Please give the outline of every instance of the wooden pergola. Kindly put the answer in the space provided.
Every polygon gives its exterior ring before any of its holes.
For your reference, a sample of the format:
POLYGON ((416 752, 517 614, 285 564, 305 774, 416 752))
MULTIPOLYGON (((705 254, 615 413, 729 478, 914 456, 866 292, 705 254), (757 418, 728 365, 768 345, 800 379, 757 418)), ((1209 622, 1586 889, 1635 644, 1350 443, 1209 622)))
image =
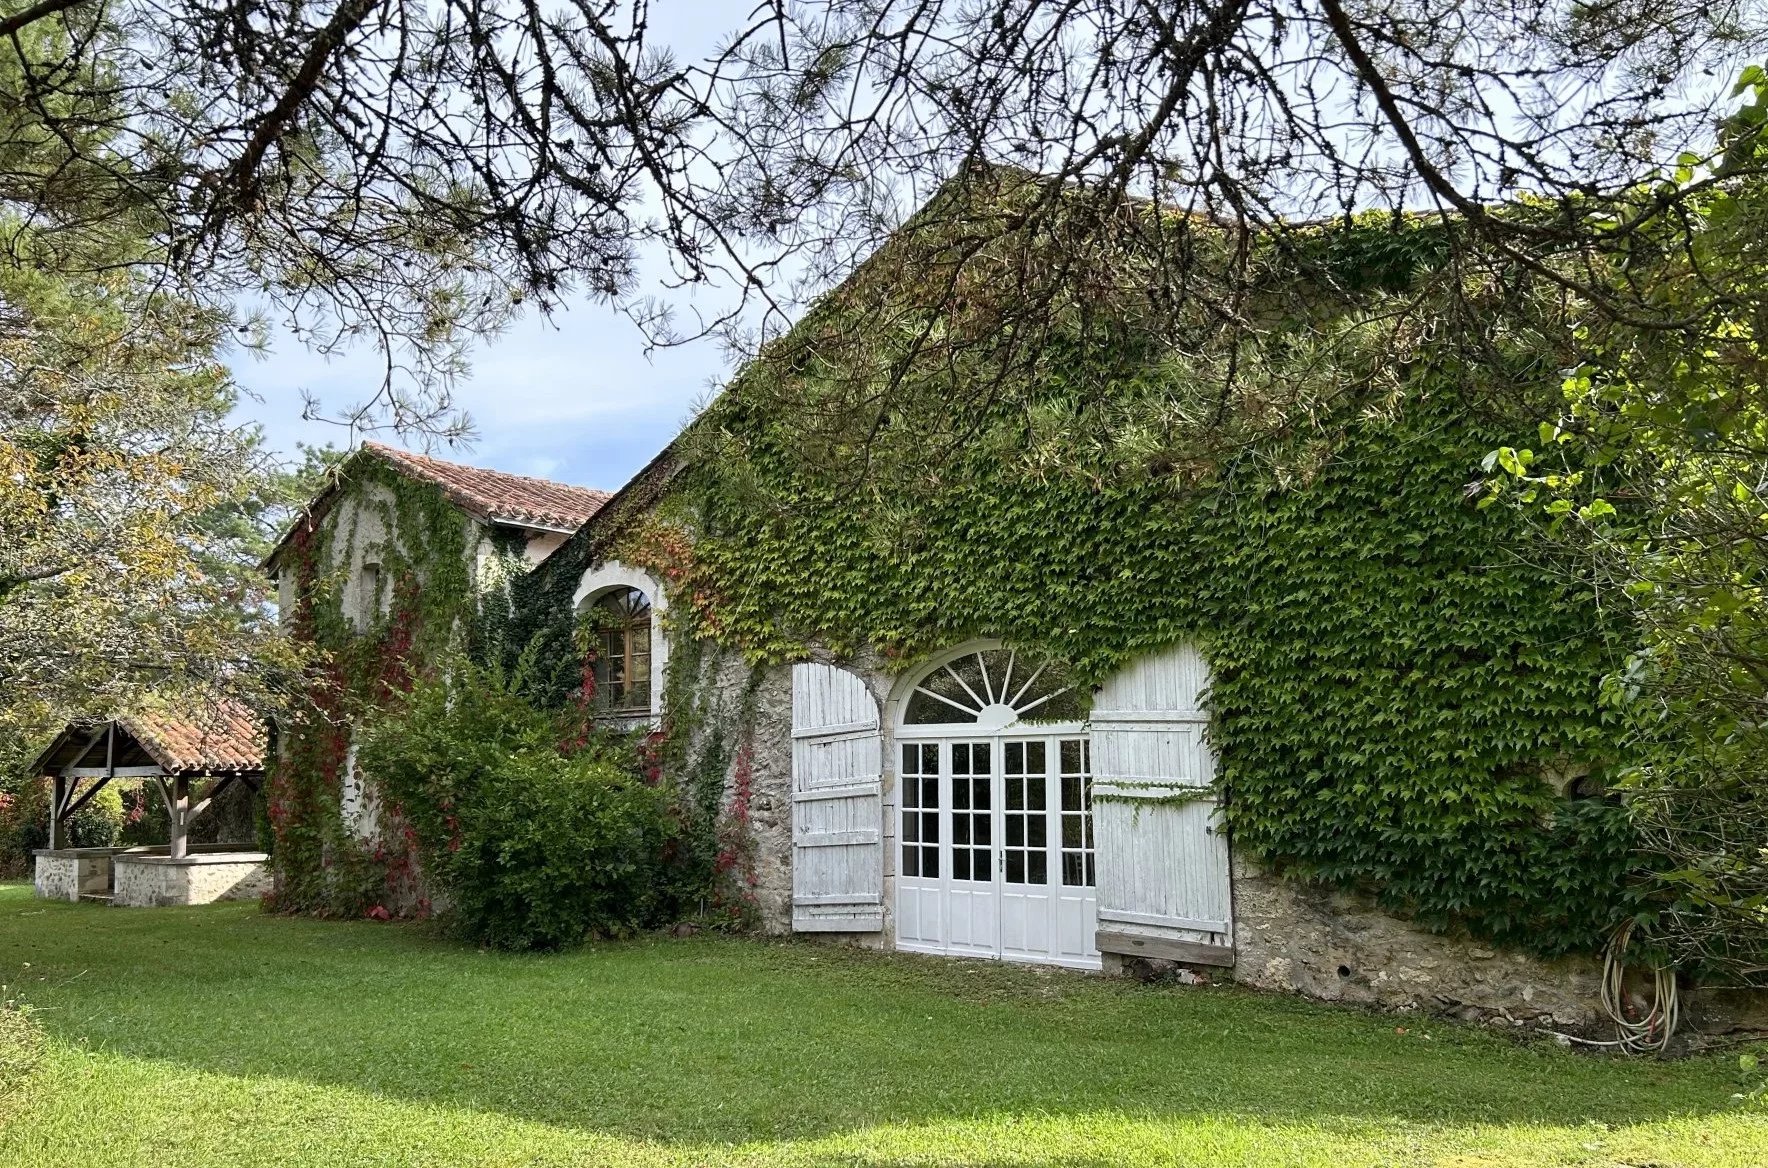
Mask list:
POLYGON ((169 856, 181 859, 189 854, 189 825, 237 782, 257 792, 264 781, 264 723, 236 704, 222 702, 193 716, 157 711, 94 722, 69 724, 38 757, 33 772, 51 778, 53 786, 48 844, 51 851, 62 845, 63 824, 114 780, 153 781, 164 799, 170 822, 169 856))

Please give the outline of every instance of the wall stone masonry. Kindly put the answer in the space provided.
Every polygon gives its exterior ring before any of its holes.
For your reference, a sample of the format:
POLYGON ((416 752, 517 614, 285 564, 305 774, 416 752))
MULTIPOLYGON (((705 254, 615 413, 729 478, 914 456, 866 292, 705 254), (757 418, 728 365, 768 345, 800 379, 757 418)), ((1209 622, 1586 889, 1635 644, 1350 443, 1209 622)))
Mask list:
MULTIPOLYGON (((790 932, 792 915, 791 688, 790 667, 764 667, 756 689, 754 715, 747 727, 751 742, 749 830, 752 839, 757 907, 761 930, 773 936, 790 932)), ((692 686, 701 713, 689 746, 690 758, 698 756, 712 727, 721 726, 731 735, 744 731, 736 720, 752 678, 752 669, 739 655, 704 644, 699 673, 692 686)), ((728 813, 734 793, 737 742, 729 742, 733 761, 726 773, 721 813, 728 813)))
POLYGON ((39 850, 35 855, 34 889, 37 898, 79 901, 79 862, 77 857, 39 850))
POLYGON ((271 886, 264 853, 238 852, 193 856, 175 860, 164 856, 120 856, 115 860, 114 905, 121 907, 150 907, 206 904, 221 900, 253 899, 269 891, 271 886))
POLYGON ((103 895, 109 892, 112 856, 123 849, 113 848, 62 848, 53 850, 41 849, 35 851, 35 893, 41 898, 77 901, 84 895, 103 895))
POLYGON ((1278 877, 1238 857, 1233 864, 1234 921, 1237 961, 1232 977, 1243 984, 1325 1000, 1358 1003, 1390 1009, 1416 1009, 1468 1019, 1578 1031, 1592 1030, 1600 1024, 1600 964, 1595 958, 1542 959, 1486 947, 1475 942, 1434 934, 1382 911, 1362 898, 1278 877))

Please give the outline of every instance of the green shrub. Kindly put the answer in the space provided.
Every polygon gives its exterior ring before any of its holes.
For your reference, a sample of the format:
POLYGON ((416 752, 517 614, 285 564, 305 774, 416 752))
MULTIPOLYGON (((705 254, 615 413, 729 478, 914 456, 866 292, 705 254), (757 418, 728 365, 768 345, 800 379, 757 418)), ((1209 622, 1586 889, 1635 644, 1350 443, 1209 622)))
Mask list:
MULTIPOLYGON (((47 778, 32 777, 16 780, 9 789, 0 789, 0 873, 11 875, 29 872, 32 850, 47 847, 51 782, 47 778)), ((125 816, 121 792, 115 783, 108 785, 69 818, 63 826, 62 845, 74 847, 116 847, 122 837, 125 816)))
POLYGON ((468 940, 507 949, 553 949, 593 936, 625 933, 668 922, 679 910, 670 868, 676 830, 667 793, 645 782, 620 752, 596 747, 568 748, 558 722, 523 700, 503 678, 460 662, 445 681, 419 682, 407 697, 374 719, 364 733, 359 758, 364 774, 378 788, 387 817, 386 831, 414 841, 425 882, 447 906, 449 923, 468 940))
POLYGON ((503 949, 558 948, 595 933, 625 932, 666 920, 672 909, 660 880, 664 848, 671 834, 663 795, 605 761, 584 757, 566 759, 554 752, 537 750, 517 754, 486 777, 475 801, 460 811, 458 847, 446 853, 445 870, 457 920, 476 939, 503 949))

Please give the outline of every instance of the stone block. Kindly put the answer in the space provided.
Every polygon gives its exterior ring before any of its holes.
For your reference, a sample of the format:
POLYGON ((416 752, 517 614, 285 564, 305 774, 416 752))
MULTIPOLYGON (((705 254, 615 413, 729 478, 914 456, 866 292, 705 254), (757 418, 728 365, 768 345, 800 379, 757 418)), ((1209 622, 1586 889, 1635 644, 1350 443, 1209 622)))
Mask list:
POLYGON ((122 907, 147 907, 206 904, 222 900, 255 899, 270 890, 270 878, 266 868, 267 854, 256 852, 224 852, 188 856, 178 859, 153 855, 120 855, 115 858, 114 906, 122 907))

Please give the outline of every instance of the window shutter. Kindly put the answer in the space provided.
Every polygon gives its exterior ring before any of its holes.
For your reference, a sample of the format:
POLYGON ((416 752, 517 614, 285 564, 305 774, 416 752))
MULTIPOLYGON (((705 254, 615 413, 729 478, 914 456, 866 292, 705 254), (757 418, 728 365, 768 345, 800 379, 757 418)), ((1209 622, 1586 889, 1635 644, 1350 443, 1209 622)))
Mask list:
POLYGON ((793 668, 793 929, 802 932, 874 932, 883 929, 882 742, 878 705, 863 681, 851 672, 824 664, 804 663, 793 668))
POLYGON ((1233 964, 1228 842, 1219 821, 1212 754, 1205 739, 1207 715, 1201 707, 1209 676, 1206 664, 1196 650, 1185 646, 1136 660, 1110 679, 1096 695, 1092 717, 1094 820, 1097 853, 1098 945, 1100 951, 1225 966, 1233 964))

